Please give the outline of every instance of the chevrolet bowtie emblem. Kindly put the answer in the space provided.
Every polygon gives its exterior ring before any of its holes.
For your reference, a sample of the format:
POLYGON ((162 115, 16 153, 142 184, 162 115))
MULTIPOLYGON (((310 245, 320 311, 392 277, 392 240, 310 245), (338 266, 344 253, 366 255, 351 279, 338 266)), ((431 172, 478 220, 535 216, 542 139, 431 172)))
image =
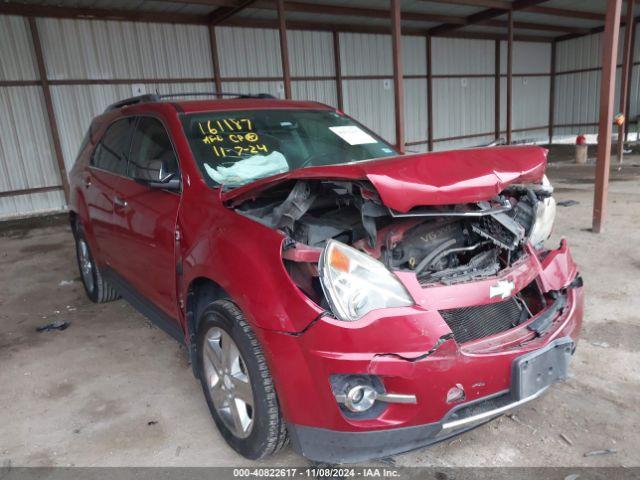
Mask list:
POLYGON ((514 282, 510 280, 500 280, 497 284, 490 286, 490 292, 489 294, 490 298, 501 296, 502 300, 508 298, 511 294, 515 287, 514 282))

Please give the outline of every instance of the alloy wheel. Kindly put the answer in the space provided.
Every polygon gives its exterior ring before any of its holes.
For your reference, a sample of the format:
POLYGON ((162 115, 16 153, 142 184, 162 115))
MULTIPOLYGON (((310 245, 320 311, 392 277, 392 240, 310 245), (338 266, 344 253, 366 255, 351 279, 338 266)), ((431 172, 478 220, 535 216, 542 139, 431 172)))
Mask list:
POLYGON ((84 239, 79 239, 77 249, 78 247, 78 255, 81 274, 87 290, 91 292, 94 288, 94 284, 93 265, 89 251, 88 245, 84 239))
POLYGON ((203 359, 205 379, 210 392, 211 399, 218 415, 225 425, 233 435, 239 438, 245 438, 249 436, 252 430, 254 421, 254 403, 253 392, 245 361, 236 344, 229 334, 219 327, 213 327, 207 331, 203 347, 203 359))

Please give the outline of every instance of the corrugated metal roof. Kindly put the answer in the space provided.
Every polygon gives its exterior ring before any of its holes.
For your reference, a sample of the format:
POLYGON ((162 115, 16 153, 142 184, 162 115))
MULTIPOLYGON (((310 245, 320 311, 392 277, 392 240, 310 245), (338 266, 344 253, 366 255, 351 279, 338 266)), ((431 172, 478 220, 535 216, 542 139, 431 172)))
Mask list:
POLYGON ((481 7, 477 7, 466 5, 459 5, 451 3, 440 3, 421 0, 414 0, 410 1, 402 2, 402 10, 409 12, 429 13, 442 15, 469 16, 483 9, 481 7))
MULTIPOLYGON (((210 5, 206 5, 203 0, 192 0, 197 3, 188 3, 188 1, 152 0, 9 0, 27 4, 69 7, 108 9, 189 14, 206 16, 218 7, 215 1, 210 5)), ((465 17, 483 11, 483 7, 425 0, 404 0, 402 4, 402 12, 465 17)), ((323 23, 329 25, 389 26, 389 19, 383 18, 362 17, 297 11, 289 11, 286 18, 291 21, 323 23)), ((513 14, 516 21, 589 29, 600 26, 604 22, 575 17, 546 15, 519 10, 513 14)), ((601 0, 548 0, 541 6, 602 14, 605 10, 605 2, 601 0)), ((330 6, 368 9, 389 10, 389 0, 295 0, 299 2, 305 2, 330 6)), ((259 2, 254 6, 249 6, 234 16, 235 20, 244 18, 251 19, 272 20, 276 18, 275 6, 259 2)), ((516 28, 514 33, 519 34, 556 37, 564 34, 560 31, 529 30, 516 28)), ((505 28, 468 26, 456 29, 463 32, 505 33, 505 28)), ((405 19, 402 25, 408 28, 422 28, 426 30, 440 23, 405 19)), ((506 13, 495 18, 501 20, 506 20, 506 13)))
POLYGON ((74 8, 88 8, 122 10, 130 10, 156 12, 165 12, 197 14, 206 14, 212 11, 213 7, 208 5, 179 2, 144 0, 39 0, 21 0, 16 3, 74 8))
MULTIPOLYGON (((499 35, 506 35, 507 31, 505 27, 498 27, 478 25, 472 25, 460 30, 460 31, 474 33, 483 33, 499 35)), ((514 35, 524 35, 543 38, 543 37, 547 37, 563 35, 565 33, 559 32, 549 31, 534 29, 536 30, 530 29, 519 28, 514 30, 514 35)))
POLYGON ((544 3, 544 6, 557 8, 570 9, 584 11, 588 11, 600 13, 604 13, 606 6, 606 2, 602 0, 551 0, 544 3))
POLYGON ((561 17, 523 11, 519 11, 514 15, 514 19, 517 21, 562 26, 568 26, 578 28, 593 28, 602 25, 602 23, 595 20, 590 20, 576 17, 574 18, 561 17))

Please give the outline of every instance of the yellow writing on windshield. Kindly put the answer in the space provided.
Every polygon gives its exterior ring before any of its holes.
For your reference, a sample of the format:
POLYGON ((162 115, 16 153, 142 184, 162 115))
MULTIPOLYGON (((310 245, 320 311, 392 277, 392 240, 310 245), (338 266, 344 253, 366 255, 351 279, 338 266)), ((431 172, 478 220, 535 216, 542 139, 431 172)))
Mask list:
POLYGON ((212 152, 215 157, 238 157, 265 154, 269 154, 269 147, 260 141, 260 135, 253 130, 253 124, 251 120, 247 118, 221 118, 223 119, 202 121, 197 123, 197 127, 202 136, 200 140, 212 148, 212 152))

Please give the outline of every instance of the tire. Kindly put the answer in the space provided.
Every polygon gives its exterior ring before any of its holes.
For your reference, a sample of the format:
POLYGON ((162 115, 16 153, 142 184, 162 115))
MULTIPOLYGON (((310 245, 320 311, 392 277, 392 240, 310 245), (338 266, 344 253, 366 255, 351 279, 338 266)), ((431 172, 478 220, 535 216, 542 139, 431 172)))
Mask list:
POLYGON ((120 296, 116 290, 104 279, 98 268, 90 249, 82 228, 78 225, 75 232, 76 256, 80 275, 86 293, 90 300, 95 303, 106 303, 118 299, 120 296))
POLYGON ((288 438, 272 379, 263 353, 257 338, 238 307, 230 300, 220 299, 211 303, 203 309, 199 321, 197 340, 199 377, 210 412, 220 432, 228 444, 237 452, 246 458, 254 460, 274 454, 286 445, 288 438))

